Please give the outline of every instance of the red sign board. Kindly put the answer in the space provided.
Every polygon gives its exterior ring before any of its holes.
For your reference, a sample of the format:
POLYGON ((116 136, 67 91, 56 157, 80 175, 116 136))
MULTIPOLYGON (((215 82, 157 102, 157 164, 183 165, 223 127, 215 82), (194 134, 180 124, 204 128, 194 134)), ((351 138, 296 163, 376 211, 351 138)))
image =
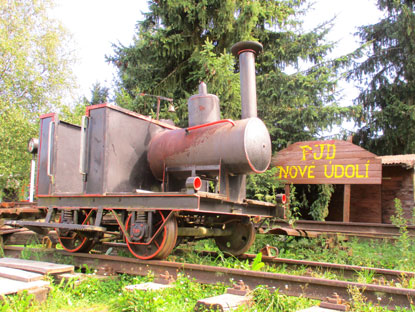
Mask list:
POLYGON ((278 168, 277 176, 288 183, 299 184, 381 184, 382 170, 381 159, 375 155, 358 146, 346 141, 334 140, 326 141, 312 141, 298 142, 289 146, 275 155, 272 160, 272 166, 278 168))

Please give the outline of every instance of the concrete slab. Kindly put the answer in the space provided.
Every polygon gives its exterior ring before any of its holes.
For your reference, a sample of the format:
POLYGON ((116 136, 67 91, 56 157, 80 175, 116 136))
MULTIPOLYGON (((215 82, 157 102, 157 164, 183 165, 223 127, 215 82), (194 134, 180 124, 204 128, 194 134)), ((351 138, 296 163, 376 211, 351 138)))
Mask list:
POLYGON ((38 261, 27 260, 14 258, 0 258, 0 267, 6 267, 25 270, 38 273, 45 274, 50 274, 70 272, 74 272, 74 266, 72 265, 55 264, 53 263, 38 261))
POLYGON ((230 311, 238 308, 243 305, 249 305, 251 301, 251 296, 242 296, 231 294, 224 294, 218 296, 202 299, 197 302, 195 307, 195 311, 198 311, 200 308, 203 312, 206 309, 211 309, 219 311, 230 311))
POLYGON ((111 276, 107 276, 94 274, 74 273, 62 273, 64 274, 59 274, 55 276, 56 282, 59 283, 63 280, 67 282, 72 281, 74 286, 78 285, 84 281, 93 278, 101 280, 109 279, 110 278, 114 278, 111 276))
POLYGON ((49 286, 50 283, 46 281, 41 281, 25 282, 13 280, 6 278, 0 278, 0 295, 5 295, 17 293, 17 292, 25 290, 30 290, 49 286))
POLYGON ((171 284, 162 284, 151 282, 147 282, 149 283, 144 283, 140 284, 132 285, 125 286, 125 290, 130 291, 139 290, 150 291, 148 290, 155 291, 173 287, 175 286, 171 284))
POLYGON ((17 269, 5 267, 0 267, 0 277, 7 278, 14 280, 25 282, 29 282, 33 281, 40 280, 44 277, 44 275, 28 271, 17 269))

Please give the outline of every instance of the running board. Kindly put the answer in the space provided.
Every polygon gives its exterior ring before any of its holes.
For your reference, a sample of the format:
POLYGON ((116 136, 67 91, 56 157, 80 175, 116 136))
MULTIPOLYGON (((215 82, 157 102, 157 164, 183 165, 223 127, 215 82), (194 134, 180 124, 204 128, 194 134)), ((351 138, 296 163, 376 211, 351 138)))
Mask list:
POLYGON ((97 232, 105 232, 107 229, 104 227, 92 225, 67 224, 63 223, 50 223, 46 222, 28 221, 23 221, 9 220, 4 223, 6 225, 23 227, 32 228, 52 228, 70 230, 76 231, 97 232))

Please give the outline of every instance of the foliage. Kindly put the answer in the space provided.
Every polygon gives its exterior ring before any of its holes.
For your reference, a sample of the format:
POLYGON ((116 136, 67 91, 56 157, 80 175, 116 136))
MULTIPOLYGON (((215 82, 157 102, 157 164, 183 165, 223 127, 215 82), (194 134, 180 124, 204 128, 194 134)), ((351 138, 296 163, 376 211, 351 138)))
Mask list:
POLYGON ((309 215, 314 219, 312 220, 320 221, 324 221, 326 217, 327 217, 329 212, 328 208, 331 198, 332 193, 334 192, 334 188, 333 185, 329 184, 324 184, 320 185, 317 185, 318 191, 318 198, 313 202, 312 203, 309 208, 309 215))
POLYGON ((415 88, 415 2, 411 0, 377 0, 377 7, 384 12, 384 18, 375 24, 360 27, 357 34, 360 38, 362 43, 366 45, 367 58, 362 62, 360 58, 356 60, 349 78, 361 81, 361 93, 355 101, 356 106, 362 111, 355 116, 355 120, 361 128, 354 137, 354 142, 379 155, 392 154, 406 154, 415 152, 415 106, 414 102, 415 88))
POLYGON ((298 311, 311 306, 318 304, 314 301, 308 300, 304 298, 291 297, 284 295, 280 294, 278 290, 271 292, 268 288, 264 287, 257 287, 253 292, 254 299, 255 303, 255 311, 298 311))
POLYGON ((334 189, 333 185, 329 184, 324 184, 320 185, 297 185, 295 188, 292 184, 290 188, 289 208, 287 211, 287 218, 292 220, 299 219, 301 216, 306 217, 305 211, 313 220, 320 221, 324 221, 328 214, 329 213, 328 208, 334 189))
MULTIPOLYGON (((124 290, 124 286, 151 281, 154 276, 136 277, 124 275, 104 280, 99 279, 92 275, 78 285, 75 280, 63 281, 58 285, 52 285, 48 300, 42 304, 31 301, 31 297, 19 295, 15 296, 8 296, 6 300, 0 303, 0 311, 78 311, 88 309, 88 311, 168 311, 193 311, 195 303, 199 299, 221 294, 225 291, 226 286, 221 284, 209 285, 201 285, 180 274, 172 289, 145 292, 141 291, 128 292, 124 290)), ((328 262, 360 265, 384 268, 396 269, 398 265, 396 259, 400 254, 400 248, 392 242, 375 240, 371 241, 359 241, 355 239, 347 241, 339 241, 337 245, 328 247, 327 240, 322 238, 312 239, 290 237, 271 235, 259 235, 255 247, 249 252, 257 252, 265 243, 280 247, 280 257, 328 262)), ((259 252, 256 258, 251 264, 233 257, 225 257, 221 252, 217 258, 208 256, 202 257, 194 251, 182 253, 184 258, 177 259, 173 254, 169 259, 235 268, 250 269, 258 268, 262 271, 295 275, 311 274, 307 268, 299 268, 292 271, 283 266, 262 266, 263 263, 259 252)), ((305 298, 288 297, 268 288, 258 287, 252 292, 254 303, 252 307, 240 309, 243 311, 297 311, 316 304, 316 302, 305 298)), ((350 290, 355 301, 352 305, 352 311, 390 311, 367 302, 361 294, 350 290)), ((385 281, 363 272, 357 279, 385 285, 385 281)), ((392 285, 415 289, 414 279, 407 279, 403 278, 392 285)), ((315 277, 342 279, 341 276, 316 271, 311 273, 315 277)), ((198 248, 206 249, 206 240, 200 242, 198 248)), ((409 270, 413 271, 415 267, 413 262, 409 270)))
POLYGON ((209 86, 209 93, 218 95, 222 103, 221 108, 221 118, 239 119, 240 113, 240 109, 238 104, 240 101, 240 92, 239 75, 234 72, 235 63, 235 59, 230 53, 221 53, 218 55, 215 53, 216 47, 212 41, 207 38, 205 44, 203 44, 200 53, 194 56, 195 64, 194 71, 190 74, 196 78, 195 84, 196 82, 203 81, 209 86))
POLYGON ((251 266, 251 270, 256 271, 260 271, 265 265, 266 264, 262 262, 262 254, 260 251, 256 256, 251 266))
POLYGON ((89 99, 84 96, 82 100, 78 101, 74 106, 66 106, 62 107, 61 112, 61 119, 67 122, 74 124, 80 124, 83 116, 85 115, 86 110, 86 106, 98 104, 107 103, 109 99, 109 88, 101 85, 98 81, 92 85, 91 92, 91 98, 89 99))
POLYGON ((290 193, 287 201, 285 215, 286 213, 286 218, 290 224, 294 224, 296 220, 299 220, 301 216, 300 209, 300 202, 297 200, 296 195, 296 187, 291 184, 290 189, 290 193))
POLYGON ((84 116, 86 111, 86 106, 88 106, 90 102, 85 101, 85 99, 81 101, 80 101, 73 106, 66 106, 62 107, 61 112, 59 117, 63 120, 72 124, 76 124, 80 125, 81 124, 82 116, 84 116))
MULTIPOLYGON (((176 114, 167 111, 168 102, 161 102, 161 118, 171 119, 180 126, 187 126, 187 98, 196 92, 199 81, 207 82, 209 93, 218 95, 221 105, 221 118, 240 119, 240 90, 237 60, 229 52, 232 45, 241 40, 257 40, 263 44, 264 52, 256 57, 258 106, 258 115, 266 124, 271 136, 273 152, 283 148, 289 143, 318 137, 322 131, 341 121, 348 113, 348 109, 335 105, 338 69, 350 59, 346 56, 332 61, 326 59, 333 45, 324 41, 331 26, 330 22, 323 23, 308 33, 302 29, 301 16, 307 9, 305 0, 261 1, 206 0, 197 2, 188 0, 172 1, 149 1, 149 12, 145 14, 145 19, 137 23, 137 33, 131 46, 114 45, 114 55, 107 57, 119 70, 119 87, 116 93, 116 101, 119 105, 146 115, 156 116, 156 99, 141 94, 163 95, 174 99, 176 114)), ((275 192, 279 186, 271 171, 257 177, 249 176, 247 189, 248 197, 275 202, 275 192)), ((311 211, 316 211, 325 205, 316 202, 311 211)), ((314 214, 316 218, 323 219, 324 212, 314 214)))
POLYGON ((277 168, 275 167, 261 174, 249 175, 247 179, 247 198, 255 198, 259 200, 263 200, 269 202, 276 203, 276 196, 279 192, 283 192, 284 188, 284 184, 277 178, 276 174, 277 168))
MULTIPOLYGON (((353 238, 347 241, 340 241, 333 245, 329 244, 330 239, 322 238, 306 238, 287 236, 258 235, 254 247, 249 252, 257 252, 266 244, 278 247, 279 251, 279 257, 283 258, 300 259, 315 261, 354 265, 399 270, 404 269, 410 271, 415 271, 415 261, 405 261, 406 268, 402 267, 402 262, 396 260, 402 258, 402 253, 401 246, 393 241, 375 239, 377 240, 364 241, 353 238)), ((410 244, 408 253, 415 254, 415 244, 410 244)))
POLYGON ((190 280, 189 278, 179 275, 172 288, 170 288, 160 291, 136 291, 123 294, 125 295, 116 303, 116 309, 126 311, 193 311, 196 303, 199 299, 218 295, 224 293, 225 289, 225 286, 220 284, 212 285, 205 285, 196 283, 190 280))
POLYGON ((72 60, 66 52, 68 36, 60 24, 47 16, 48 11, 52 6, 52 2, 48 0, 18 0, 14 1, 0 0, 0 147, 0 190, 7 188, 16 189, 26 185, 29 176, 30 156, 26 151, 26 146, 29 138, 35 136, 37 131, 36 117, 48 111, 53 107, 59 107, 61 100, 72 85, 72 79, 70 65, 72 60))
MULTIPOLYGON (((274 151, 286 146, 287 142, 308 139, 340 120, 347 110, 330 103, 335 100, 336 72, 342 60, 323 61, 333 45, 324 43, 324 39, 331 26, 327 23, 321 25, 309 33, 305 33, 301 28, 300 16, 305 10, 304 0, 262 1, 205 0, 196 2, 188 0, 172 1, 149 1, 149 12, 145 14, 145 21, 138 22, 137 31, 133 44, 127 47, 120 45, 114 47, 114 54, 107 59, 119 68, 119 88, 116 99, 120 105, 147 115, 155 115, 155 103, 139 96, 142 92, 175 98, 176 112, 175 121, 182 126, 186 125, 187 114, 186 99, 196 92, 198 83, 203 80, 208 83, 209 92, 217 94, 221 101, 222 118, 238 118, 240 114, 240 95, 236 62, 229 54, 230 47, 235 43, 242 40, 259 40, 264 46, 264 53, 257 57, 258 114, 266 122, 271 134, 274 151), (299 71, 299 60, 310 65, 307 70, 299 71), (293 68, 297 70, 294 74, 286 74, 286 68, 293 68)), ((167 111, 167 105, 162 104, 161 118, 173 118, 167 111)))
POLYGON ((32 306, 35 299, 35 296, 32 294, 28 294, 27 290, 13 296, 8 296, 4 298, 0 304, 0 312, 15 312, 26 311, 30 310, 31 306, 32 306))
POLYGON ((402 270, 410 269, 415 261, 415 257, 411 249, 411 245, 413 245, 413 238, 410 238, 408 228, 408 221, 405 217, 401 202, 397 197, 394 201, 395 203, 395 215, 391 216, 391 220, 392 224, 399 228, 400 237, 399 235, 396 245, 401 251, 401 255, 398 259, 398 262, 402 270))
POLYGON ((105 103, 108 101, 109 97, 109 88, 101 85, 99 82, 95 82, 97 83, 93 84, 91 91, 92 94, 91 99, 89 102, 90 105, 100 104, 105 103))
MULTIPOLYGON (((136 290, 131 292, 123 290, 124 286, 151 281, 151 277, 140 277, 122 276, 101 281, 92 275, 87 279, 76 285, 74 280, 64 281, 57 285, 51 285, 49 296, 45 303, 40 304, 33 300, 33 296, 24 292, 18 295, 7 296, 0 304, 0 311, 78 311, 82 310, 93 311, 193 311, 197 300, 223 294, 226 288, 223 284, 206 285, 197 283, 180 274, 173 287, 159 291, 142 291, 136 290)), ((258 288, 253 292, 254 304, 251 308, 242 307, 236 311, 267 311, 266 307, 284 307, 283 311, 296 311, 300 308, 311 306, 315 302, 304 298, 300 299, 282 295, 277 292, 272 293, 264 288, 258 288)))

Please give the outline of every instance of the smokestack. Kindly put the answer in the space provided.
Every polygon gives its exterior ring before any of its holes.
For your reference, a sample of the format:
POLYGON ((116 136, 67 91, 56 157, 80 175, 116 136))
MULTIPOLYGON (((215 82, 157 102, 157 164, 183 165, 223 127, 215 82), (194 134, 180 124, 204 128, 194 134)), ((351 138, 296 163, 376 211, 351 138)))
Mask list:
POLYGON ((239 42, 232 46, 231 51, 233 55, 239 57, 240 69, 240 81, 241 97, 242 115, 242 119, 253 117, 257 117, 257 109, 256 86, 255 61, 255 56, 261 52, 263 48, 262 44, 258 42, 250 41, 243 41, 239 42))

